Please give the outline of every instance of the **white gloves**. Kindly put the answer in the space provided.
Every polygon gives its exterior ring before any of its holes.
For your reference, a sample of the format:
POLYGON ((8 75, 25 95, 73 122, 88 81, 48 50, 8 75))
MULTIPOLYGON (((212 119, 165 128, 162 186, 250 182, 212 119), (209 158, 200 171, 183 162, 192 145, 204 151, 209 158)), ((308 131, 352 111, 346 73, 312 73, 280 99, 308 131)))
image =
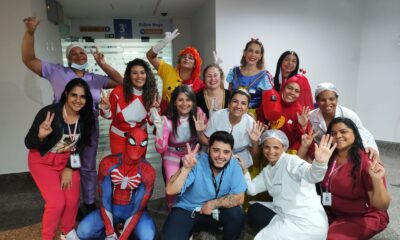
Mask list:
POLYGON ((220 58, 219 58, 215 50, 213 51, 214 63, 215 64, 219 65, 224 61, 220 58))
POLYGON ((172 33, 170 32, 165 32, 165 36, 164 39, 159 42, 154 46, 152 48, 154 53, 158 54, 163 48, 180 34, 178 31, 178 29, 175 29, 172 33))
POLYGON ((161 139, 163 138, 163 120, 159 114, 157 109, 153 107, 153 108, 150 109, 150 119, 153 123, 156 129, 156 138, 161 139))

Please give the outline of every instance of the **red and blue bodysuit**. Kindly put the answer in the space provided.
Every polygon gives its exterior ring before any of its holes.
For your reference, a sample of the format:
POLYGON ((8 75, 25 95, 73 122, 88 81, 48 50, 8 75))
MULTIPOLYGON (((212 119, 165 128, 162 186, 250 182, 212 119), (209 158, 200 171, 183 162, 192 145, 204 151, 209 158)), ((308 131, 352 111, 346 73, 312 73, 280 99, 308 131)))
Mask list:
POLYGON ((133 234, 138 239, 154 239, 156 235, 156 228, 154 222, 146 209, 147 204, 151 196, 154 184, 156 174, 154 169, 144 158, 147 148, 148 137, 146 132, 140 128, 132 128, 127 134, 125 151, 119 154, 107 156, 100 162, 98 177, 98 186, 101 203, 101 208, 86 216, 78 226, 77 233, 80 239, 105 239, 118 239, 122 240, 127 239, 133 234), (116 224, 123 224, 123 230, 119 233, 115 228, 116 224))

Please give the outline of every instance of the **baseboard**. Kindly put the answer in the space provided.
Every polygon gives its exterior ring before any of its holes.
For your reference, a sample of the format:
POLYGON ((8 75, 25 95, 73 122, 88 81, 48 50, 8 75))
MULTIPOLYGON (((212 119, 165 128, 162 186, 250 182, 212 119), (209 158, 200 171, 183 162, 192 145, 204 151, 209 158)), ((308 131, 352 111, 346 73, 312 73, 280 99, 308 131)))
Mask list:
POLYGON ((380 151, 385 151, 396 152, 400 154, 400 143, 387 141, 380 140, 376 140, 376 142, 380 151))

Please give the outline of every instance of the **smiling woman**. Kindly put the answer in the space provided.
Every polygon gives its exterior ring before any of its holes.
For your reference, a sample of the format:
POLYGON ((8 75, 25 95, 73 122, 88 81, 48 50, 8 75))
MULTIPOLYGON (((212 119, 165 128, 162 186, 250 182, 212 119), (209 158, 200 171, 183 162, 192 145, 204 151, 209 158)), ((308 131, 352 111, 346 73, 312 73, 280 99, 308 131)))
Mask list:
POLYGON ((229 89, 236 90, 240 88, 244 88, 250 93, 251 99, 249 103, 249 108, 253 110, 251 110, 251 114, 255 117, 255 110, 261 103, 262 91, 267 90, 272 88, 272 75, 268 71, 264 69, 264 47, 261 42, 257 39, 251 39, 246 45, 241 59, 241 63, 240 67, 235 67, 230 70, 227 76, 226 80, 229 84, 229 89))
POLYGON ((338 104, 339 91, 335 85, 331 83, 320 83, 316 88, 315 92, 315 96, 318 108, 310 112, 310 122, 312 126, 314 134, 316 133, 314 140, 318 143, 323 135, 327 131, 327 127, 334 118, 339 117, 343 117, 351 119, 356 125, 360 134, 364 147, 369 154, 370 158, 374 158, 380 155, 379 153, 377 145, 373 136, 368 129, 365 128, 357 114, 351 110, 345 107, 338 104))
POLYGON ((328 220, 326 215, 320 202, 320 197, 316 194, 315 184, 323 179, 326 171, 328 161, 336 145, 331 146, 332 138, 325 136, 322 140, 319 146, 315 147, 315 159, 311 164, 306 162, 297 156, 285 153, 289 146, 289 141, 285 134, 279 130, 266 130, 261 137, 261 142, 263 149, 263 153, 269 163, 253 180, 245 167, 242 163, 243 174, 244 173, 247 185, 247 194, 254 195, 266 191, 273 197, 273 202, 258 202, 251 205, 248 212, 248 221, 257 233, 254 240, 269 239, 293 239, 316 240, 325 239, 328 231, 328 220))
POLYGON ((82 79, 72 79, 66 86, 63 92, 59 103, 50 105, 45 107, 39 111, 25 139, 25 145, 29 149, 28 158, 28 164, 30 172, 46 203, 43 216, 42 229, 42 239, 54 239, 55 233, 60 224, 62 233, 70 237, 76 236, 74 226, 79 204, 80 178, 79 171, 80 173, 81 161, 79 155, 83 150, 85 146, 89 146, 91 134, 94 130, 93 100, 87 83, 82 79))
POLYGON ((327 132, 333 137, 334 143, 338 145, 329 162, 327 173, 321 185, 324 194, 329 194, 330 201, 323 201, 330 223, 327 240, 342 239, 369 239, 386 228, 389 222, 389 218, 387 210, 390 203, 390 197, 386 187, 385 168, 382 166, 378 156, 371 160, 368 155, 364 150, 360 134, 356 125, 353 121, 347 118, 338 117, 332 120, 328 127, 327 132))
MULTIPOLYGON (((195 94, 188 85, 180 85, 174 89, 171 96, 171 100, 166 111, 166 116, 160 117, 157 111, 151 111, 151 117, 154 121, 156 129, 156 136, 155 145, 156 149, 161 155, 163 160, 162 164, 165 175, 165 182, 168 182, 172 175, 174 175, 178 170, 180 166, 182 157, 186 154, 186 143, 193 147, 198 143, 196 132, 194 116, 202 116, 203 125, 206 120, 205 115, 201 109, 197 108, 195 94)), ((176 196, 166 195, 167 204, 169 209, 171 208, 176 196)))
POLYGON ((210 136, 217 131, 225 131, 233 135, 235 142, 233 149, 234 154, 240 155, 244 160, 247 168, 248 167, 253 165, 253 160, 252 155, 255 156, 258 154, 258 141, 263 129, 263 127, 261 123, 255 121, 247 112, 249 107, 250 95, 245 89, 240 89, 233 91, 228 108, 217 111, 213 114, 207 125, 200 126, 197 122, 202 120, 198 118, 196 122, 196 129, 200 140, 203 145, 208 145, 210 136))
POLYGON ((112 120, 109 132, 111 154, 114 154, 123 152, 125 148, 125 133, 129 131, 132 128, 138 127, 143 129, 147 129, 148 115, 148 111, 153 107, 158 107, 159 103, 157 101, 157 90, 156 81, 148 63, 141 59, 137 58, 128 63, 124 76, 123 85, 120 85, 114 88, 110 95, 103 96, 99 105, 101 110, 100 113, 102 117, 112 120))

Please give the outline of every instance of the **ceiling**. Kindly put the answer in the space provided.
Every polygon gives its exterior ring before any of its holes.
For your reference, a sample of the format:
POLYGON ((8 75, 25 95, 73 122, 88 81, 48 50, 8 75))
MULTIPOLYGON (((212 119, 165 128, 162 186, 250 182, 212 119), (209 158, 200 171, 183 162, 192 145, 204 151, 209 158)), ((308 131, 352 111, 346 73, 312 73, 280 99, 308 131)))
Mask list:
POLYGON ((72 18, 87 18, 91 19, 96 18, 114 18, 151 17, 180 18, 187 18, 192 16, 207 0, 55 0, 62 5, 65 17, 72 18), (162 16, 161 13, 164 13, 168 13, 167 16, 162 16))

